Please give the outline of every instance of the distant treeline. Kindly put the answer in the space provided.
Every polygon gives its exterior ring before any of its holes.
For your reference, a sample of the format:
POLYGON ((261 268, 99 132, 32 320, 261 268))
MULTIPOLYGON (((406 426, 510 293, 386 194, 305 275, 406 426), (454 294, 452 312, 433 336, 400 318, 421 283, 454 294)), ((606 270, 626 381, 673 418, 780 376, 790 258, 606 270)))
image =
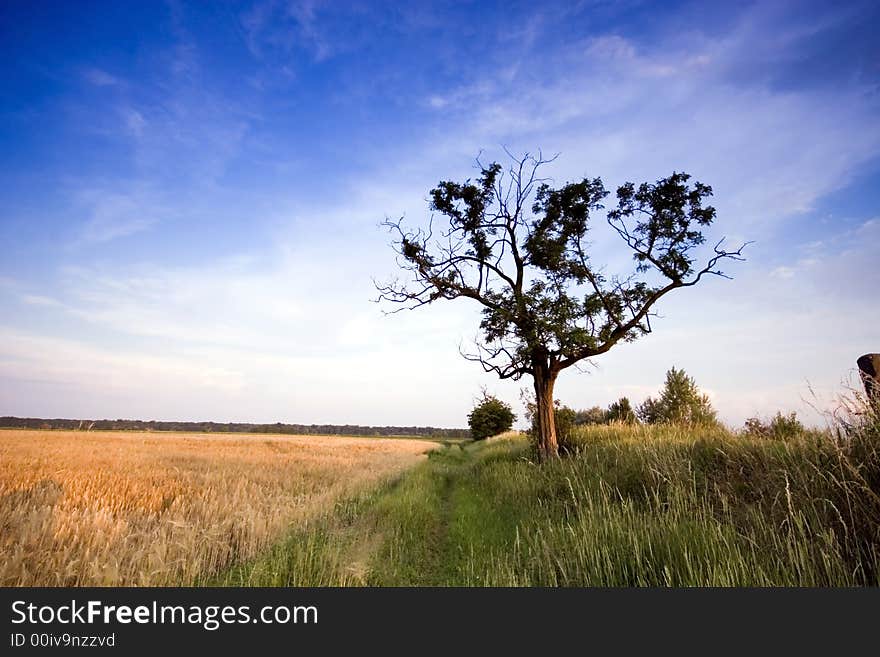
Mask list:
POLYGON ((8 416, 0 418, 0 427, 10 428, 84 430, 174 431, 181 432, 273 433, 288 434, 366 436, 429 436, 445 438, 469 438, 470 432, 466 429, 447 429, 431 427, 402 426, 389 426, 379 427, 352 425, 311 425, 276 423, 270 424, 159 421, 128 420, 124 419, 110 420, 45 419, 37 418, 22 418, 8 416))

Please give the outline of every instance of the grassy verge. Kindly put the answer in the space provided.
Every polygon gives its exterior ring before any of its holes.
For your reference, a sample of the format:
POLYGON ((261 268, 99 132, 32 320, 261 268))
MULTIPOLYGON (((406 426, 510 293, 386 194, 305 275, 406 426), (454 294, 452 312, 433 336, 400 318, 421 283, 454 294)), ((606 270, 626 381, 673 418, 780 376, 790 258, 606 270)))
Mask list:
POLYGON ((880 571, 880 500, 876 495, 877 449, 856 458, 827 436, 811 433, 789 441, 743 438, 720 429, 604 426, 582 429, 577 436, 578 455, 541 466, 534 463, 526 440, 513 438, 443 448, 394 483, 346 503, 251 564, 226 574, 219 583, 251 585, 493 585, 510 586, 659 585, 682 586, 832 586, 877 585, 880 571))

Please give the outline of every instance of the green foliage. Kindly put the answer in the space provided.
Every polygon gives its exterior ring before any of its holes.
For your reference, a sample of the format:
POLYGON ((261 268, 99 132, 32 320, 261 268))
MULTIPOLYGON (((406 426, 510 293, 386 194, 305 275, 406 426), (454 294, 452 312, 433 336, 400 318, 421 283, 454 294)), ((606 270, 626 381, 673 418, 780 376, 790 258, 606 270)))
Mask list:
POLYGON ((561 405, 557 401, 555 405, 554 412, 559 449, 561 453, 567 453, 571 451, 572 447, 572 434, 576 424, 576 419, 577 415, 575 411, 567 406, 561 405))
POLYGON ((636 411, 640 420, 648 424, 670 423, 674 424, 697 425, 713 424, 717 422, 716 412, 712 407, 708 396, 700 392, 693 378, 674 367, 667 372, 664 386, 658 399, 648 397, 636 411))
POLYGON ((619 400, 610 404, 605 414, 605 422, 620 422, 628 424, 632 424, 638 422, 635 411, 632 407, 630 400, 626 397, 621 397, 619 400))
POLYGON ((658 424, 664 421, 662 409, 660 403, 649 396, 638 407, 636 411, 638 419, 645 424, 658 424))
POLYGON ((574 420, 574 424, 578 426, 582 425, 597 424, 603 424, 606 420, 606 411, 597 405, 588 409, 584 409, 576 411, 574 420))
POLYGON ((806 431, 804 425, 798 420, 795 411, 785 415, 778 411, 774 417, 768 422, 756 417, 749 418, 745 421, 743 431, 748 435, 782 440, 794 438, 802 435, 806 431))
POLYGON ((516 417, 509 405, 493 396, 484 393, 482 400, 477 404, 468 416, 468 423, 471 431, 471 435, 474 440, 481 440, 510 430, 516 417))
POLYGON ((620 399, 610 404, 607 409, 603 409, 599 406, 595 406, 588 409, 583 409, 575 412, 574 419, 574 425, 579 426, 605 424, 615 422, 620 422, 630 424, 638 422, 638 419, 629 399, 626 397, 621 397, 620 399))

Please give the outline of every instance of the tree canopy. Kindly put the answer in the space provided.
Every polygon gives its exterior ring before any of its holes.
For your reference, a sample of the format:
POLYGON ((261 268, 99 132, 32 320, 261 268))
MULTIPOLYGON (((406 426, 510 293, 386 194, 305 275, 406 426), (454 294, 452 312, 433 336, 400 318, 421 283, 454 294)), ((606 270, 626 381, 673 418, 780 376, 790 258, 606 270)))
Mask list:
POLYGON ((650 332, 653 304, 671 291, 696 285, 707 275, 726 276, 720 267, 723 260, 741 260, 742 247, 727 251, 719 240, 702 264, 697 264, 697 249, 706 242, 702 230, 712 224, 717 211, 705 202, 713 190, 680 171, 652 183, 625 183, 616 189, 616 202, 609 210, 604 207, 609 194, 600 178, 587 178, 555 187, 538 173, 549 161, 540 156, 514 157, 506 170, 497 162, 479 166, 478 178, 462 182, 441 181, 430 193, 431 220, 426 228, 406 228, 401 220, 384 222, 394 234, 399 265, 409 276, 377 285, 381 299, 410 310, 443 299, 469 298, 482 305, 481 336, 473 352, 462 354, 503 379, 517 379, 528 373, 534 378, 542 454, 549 457, 557 452, 553 414, 553 383, 561 371, 650 332), (596 217, 604 213, 607 224, 632 254, 633 263, 629 272, 611 274, 592 260, 587 238, 596 217))
POLYGON ((709 424, 716 422, 716 413, 712 406, 708 396, 700 391, 695 382, 685 371, 672 367, 667 373, 663 389, 656 400, 649 396, 639 407, 638 414, 641 420, 646 423, 709 424))
POLYGON ((484 393, 482 398, 475 406, 468 416, 468 421, 471 431, 471 435, 474 440, 481 440, 510 430, 516 417, 509 405, 493 396, 484 393))

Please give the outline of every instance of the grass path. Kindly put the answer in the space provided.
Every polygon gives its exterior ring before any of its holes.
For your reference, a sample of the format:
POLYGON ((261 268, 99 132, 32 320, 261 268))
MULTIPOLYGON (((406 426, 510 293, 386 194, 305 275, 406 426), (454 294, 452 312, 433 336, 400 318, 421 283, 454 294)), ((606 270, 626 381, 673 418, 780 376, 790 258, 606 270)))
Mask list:
POLYGON ((293 532, 286 541, 273 547, 258 558, 229 570, 204 583, 226 586, 442 586, 454 580, 460 550, 451 530, 458 513, 456 506, 463 473, 475 462, 474 447, 448 444, 429 454, 428 459, 404 474, 376 489, 337 503, 334 508, 308 525, 293 532))
POLYGON ((395 488, 386 492, 368 512, 374 518, 373 526, 379 528, 385 538, 381 547, 374 555, 366 584, 373 586, 439 586, 448 583, 458 550, 450 530, 450 526, 456 513, 455 498, 462 471, 473 458, 470 447, 449 446, 430 454, 427 461, 406 475, 395 488))

